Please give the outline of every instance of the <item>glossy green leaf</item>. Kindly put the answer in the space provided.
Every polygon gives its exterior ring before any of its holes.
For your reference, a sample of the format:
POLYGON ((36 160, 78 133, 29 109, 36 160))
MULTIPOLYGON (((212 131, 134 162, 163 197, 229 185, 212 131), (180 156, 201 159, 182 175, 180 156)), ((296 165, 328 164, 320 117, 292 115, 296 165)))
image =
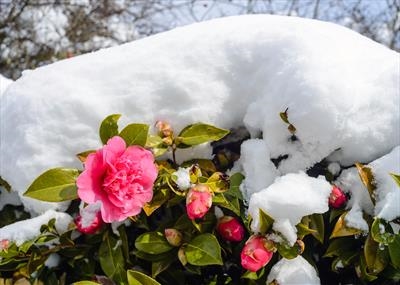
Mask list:
POLYGON ((118 121, 121 116, 120 114, 114 114, 107 116, 102 122, 100 126, 99 131, 100 138, 103 144, 106 144, 109 139, 117 135, 118 135, 118 121))
POLYGON ((241 191, 240 190, 240 186, 244 178, 244 176, 240 173, 236 173, 230 176, 230 185, 229 190, 224 194, 228 195, 233 196, 239 199, 239 200, 243 200, 243 196, 241 191))
POLYGON ((347 226, 345 221, 345 217, 347 214, 347 212, 346 212, 341 215, 336 223, 334 228, 330 237, 330 239, 338 237, 351 236, 358 234, 362 232, 361 230, 353 228, 347 226))
POLYGON ((324 257, 331 257, 338 256, 340 257, 349 252, 356 252, 359 250, 359 246, 357 241, 352 237, 343 237, 341 238, 335 239, 330 242, 325 254, 324 253, 324 257))
POLYGON ((372 238, 377 242, 386 245, 390 244, 394 240, 395 236, 391 227, 389 223, 384 220, 379 218, 375 218, 373 224, 372 222, 371 230, 372 238))
POLYGON ((23 194, 25 196, 43 201, 52 202, 58 202, 72 200, 78 198, 77 193, 76 180, 79 175, 79 171, 77 169, 59 168, 55 168, 47 171, 42 174, 37 178, 34 181, 29 187, 27 191, 23 194))
POLYGON ((138 237, 135 242, 135 247, 139 250, 149 254, 160 254, 168 251, 172 249, 173 248, 168 242, 164 236, 161 232, 146 232, 138 237))
POLYGON ((213 204, 230 210, 236 214, 236 215, 240 216, 240 208, 239 199, 233 196, 229 195, 228 195, 225 193, 219 193, 213 196, 213 204))
POLYGON ((372 170, 369 166, 363 165, 359 163, 355 163, 357 169, 361 180, 364 185, 367 189, 372 202, 375 206, 375 194, 374 192, 376 188, 374 176, 373 175, 372 170))
POLYGON ((188 263, 198 266, 212 265, 214 264, 219 265, 223 265, 221 254, 221 248, 215 236, 209 233, 205 233, 200 235, 196 237, 187 244, 185 249, 185 253, 188 263))
POLYGON ((92 281, 81 281, 73 283, 73 285, 97 285, 101 283, 98 283, 92 281))
POLYGON ((278 243, 277 246, 278 251, 281 256, 287 259, 291 259, 295 258, 299 255, 301 254, 302 250, 300 246, 297 242, 292 246, 285 242, 281 242, 283 243, 278 243))
POLYGON ((398 186, 400 187, 400 175, 398 174, 390 173, 390 174, 395 181, 398 186))
POLYGON ((147 275, 141 272, 133 270, 128 270, 127 273, 128 285, 162 285, 154 279, 147 275))
POLYGON ((383 245, 380 246, 376 241, 374 241, 370 234, 369 234, 365 242, 364 247, 364 252, 366 264, 368 269, 369 269, 368 272, 373 273, 371 274, 376 275, 379 273, 384 270, 384 269, 387 265, 389 261, 389 256, 387 247, 383 245))
POLYGON ((145 124, 130 124, 124 128, 120 133, 119 136, 123 138, 127 145, 128 146, 137 145, 145 147, 148 135, 149 126, 145 124))
POLYGON ((395 267, 400 270, 400 234, 397 234, 392 242, 388 246, 389 253, 391 262, 393 265, 395 267))
MULTIPOLYGON (((170 265, 174 262, 176 258, 173 258, 174 257, 170 258, 164 259, 152 263, 152 277, 155 278, 156 278, 157 275, 168 269, 170 265)), ((176 257, 176 253, 175 256, 176 257)))
POLYGON ((99 255, 100 265, 105 274, 110 278, 117 282, 125 282, 126 278, 124 267, 125 267, 125 261, 122 250, 120 242, 118 240, 108 233, 105 233, 103 242, 101 244, 99 250, 99 255))
POLYGON ((274 219, 266 213, 260 209, 259 210, 260 227, 259 229, 260 233, 266 233, 271 229, 274 222, 274 219))
POLYGON ((312 214, 310 217, 310 221, 309 228, 316 231, 310 233, 321 243, 325 242, 324 241, 325 229, 324 223, 323 216, 322 214, 312 214))
POLYGON ((200 144, 207 142, 216 141, 221 139, 226 136, 229 132, 229 130, 222 129, 215 127, 211 125, 200 123, 195 123, 197 124, 190 125, 182 130, 177 138, 178 142, 188 146, 192 146, 200 144))
POLYGON ((11 187, 9 183, 0 176, 0 186, 4 187, 9 193, 11 191, 11 187))

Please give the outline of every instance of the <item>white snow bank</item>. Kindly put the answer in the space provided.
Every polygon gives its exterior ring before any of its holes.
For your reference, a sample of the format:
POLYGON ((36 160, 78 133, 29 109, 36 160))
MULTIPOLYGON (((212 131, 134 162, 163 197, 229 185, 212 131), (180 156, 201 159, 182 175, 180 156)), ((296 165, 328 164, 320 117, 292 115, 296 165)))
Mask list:
POLYGON ((10 84, 14 82, 13 80, 7 78, 0 74, 0 98, 2 95, 6 90, 10 84))
POLYGON ((21 205, 21 201, 17 193, 18 192, 9 192, 0 186, 0 212, 4 207, 6 205, 12 205, 17 206, 21 205))
POLYGON ((346 216, 346 221, 349 226, 368 231, 368 226, 362 215, 363 211, 371 215, 390 221, 400 217, 400 191, 399 187, 389 173, 400 174, 400 146, 397 146, 388 154, 374 161, 369 164, 373 173, 377 187, 375 191, 376 201, 375 208, 373 205, 367 190, 361 181, 356 169, 352 168, 344 171, 338 179, 337 183, 343 190, 351 193, 351 198, 348 204, 350 211, 346 216))
POLYGON ((307 262, 302 256, 297 256, 296 258, 289 260, 284 258, 282 259, 272 267, 267 279, 267 284, 275 280, 277 281, 279 285, 291 285, 295 284, 308 285, 315 285, 320 284, 320 280, 314 267, 307 262))
POLYGON ((26 241, 31 240, 39 236, 41 226, 48 223, 51 219, 56 218, 55 226, 57 230, 60 234, 64 233, 68 229, 68 225, 72 222, 72 217, 66 213, 62 213, 56 212, 52 210, 48 210, 43 214, 34 218, 21 221, 8 225, 4 227, 0 228, 0 240, 6 239, 11 242, 15 242, 18 246, 22 244, 26 241))
POLYGON ((332 187, 323 177, 315 178, 310 177, 303 172, 296 174, 288 174, 282 177, 278 177, 272 185, 265 189, 252 195, 250 199, 249 208, 249 213, 252 218, 251 229, 255 232, 259 232, 260 226, 259 208, 267 214, 271 216, 274 220, 273 229, 281 233, 291 245, 295 243, 297 239, 297 230, 295 226, 301 221, 302 217, 315 213, 323 213, 328 211, 328 200, 332 187))
POLYGON ((245 197, 249 200, 252 194, 258 192, 272 184, 272 183, 279 174, 276 168, 270 159, 270 154, 267 146, 264 140, 256 139, 251 139, 244 142, 241 146, 241 156, 238 164, 242 167, 245 178, 243 184, 242 190, 245 197))
MULTIPOLYGON (((138 122, 153 124, 159 120, 168 121, 177 131, 189 123, 202 121, 225 128, 236 127, 245 124, 254 135, 262 132, 272 158, 288 154, 288 159, 281 162, 279 170, 282 174, 306 169, 337 150, 331 158, 344 166, 355 161, 371 161, 384 154, 400 143, 399 112, 399 54, 352 31, 334 24, 300 18, 263 15, 252 15, 218 19, 188 26, 116 47, 69 59, 24 73, 22 77, 9 87, 1 100, 0 175, 22 194, 34 178, 49 168, 60 166, 82 167, 73 155, 85 150, 97 148, 101 145, 96 133, 102 119, 112 113, 122 113, 121 123, 138 122), (286 125, 278 115, 287 108, 290 122, 297 128, 298 141, 292 142, 286 125)), ((40 208, 32 200, 24 199, 24 204, 39 212, 50 205, 46 204, 40 208)))

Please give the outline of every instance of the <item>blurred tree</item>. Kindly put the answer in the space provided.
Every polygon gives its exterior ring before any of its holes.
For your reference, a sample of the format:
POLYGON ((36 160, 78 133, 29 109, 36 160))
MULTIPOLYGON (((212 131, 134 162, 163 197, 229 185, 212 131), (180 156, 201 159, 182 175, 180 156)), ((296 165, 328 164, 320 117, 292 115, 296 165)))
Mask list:
POLYGON ((14 79, 18 78, 23 70, 37 67, 57 60, 130 41, 186 24, 224 16, 247 14, 279 14, 319 19, 334 22, 351 28, 395 50, 400 50, 400 0, 101 0, 9 0, 0 2, 0 73, 14 79))

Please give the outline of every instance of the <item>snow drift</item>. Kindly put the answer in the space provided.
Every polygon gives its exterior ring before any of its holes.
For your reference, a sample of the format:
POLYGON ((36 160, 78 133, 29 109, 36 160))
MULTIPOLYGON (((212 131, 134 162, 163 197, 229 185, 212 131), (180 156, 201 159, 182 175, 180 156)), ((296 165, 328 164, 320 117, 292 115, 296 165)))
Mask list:
MULTIPOLYGON (((10 86, 1 98, 0 175, 10 183, 15 190, 23 193, 35 177, 48 168, 60 166, 80 167, 78 160, 74 160, 75 154, 88 149, 95 149, 101 145, 96 133, 102 119, 111 113, 121 113, 123 122, 142 122, 152 124, 157 120, 166 120, 178 129, 190 123, 201 121, 225 128, 245 125, 255 137, 261 133, 266 145, 264 153, 269 153, 271 157, 288 156, 279 166, 278 171, 282 174, 304 170, 327 156, 343 165, 350 165, 356 161, 369 162, 387 153, 400 142, 399 54, 352 31, 334 24, 291 17, 255 15, 220 19, 188 26, 120 46, 69 59, 24 73, 22 77, 10 86), (279 113, 288 108, 288 119, 296 128, 297 140, 293 141, 279 113)), ((24 204, 36 213, 57 207, 23 198, 24 204)))

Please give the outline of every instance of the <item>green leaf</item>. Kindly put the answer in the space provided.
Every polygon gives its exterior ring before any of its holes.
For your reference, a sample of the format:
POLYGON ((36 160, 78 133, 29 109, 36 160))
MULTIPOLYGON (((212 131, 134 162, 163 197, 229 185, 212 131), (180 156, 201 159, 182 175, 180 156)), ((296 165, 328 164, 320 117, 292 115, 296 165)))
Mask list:
POLYGON ((138 237, 135 242, 135 247, 139 250, 149 254, 160 254, 168 251, 172 249, 173 248, 168 242, 162 233, 158 232, 146 232, 138 237))
POLYGON ((117 135, 118 135, 118 126, 117 122, 121 116, 120 114, 113 114, 108 116, 107 116, 102 122, 100 126, 99 131, 100 138, 103 144, 106 144, 109 139, 117 135))
POLYGON ((81 281, 73 283, 73 285, 97 285, 101 283, 98 283, 92 281, 81 281))
MULTIPOLYGON (((175 258, 168 258, 166 259, 165 259, 158 261, 152 263, 152 277, 155 278, 156 278, 156 276, 166 270, 175 260, 175 258)), ((175 256, 176 258, 176 255, 175 256)))
POLYGON ((123 283, 126 279, 125 270, 124 271, 125 263, 125 258, 124 260, 122 249, 119 241, 107 232, 104 234, 104 239, 100 246, 99 251, 100 266, 106 275, 110 278, 117 282, 123 283))
POLYGON ((390 173, 390 174, 395 181, 398 186, 400 187, 400 175, 398 174, 390 173))
POLYGON ((361 278, 365 280, 366 281, 373 281, 377 279, 377 276, 370 274, 367 269, 367 265, 366 262, 365 257, 362 253, 360 256, 360 260, 359 271, 361 278))
POLYGON ((385 220, 379 218, 375 218, 373 224, 372 222, 371 230, 372 238, 377 242, 386 245, 390 244, 394 240, 395 236, 391 227, 385 220))
POLYGON ((372 171, 372 170, 369 166, 363 165, 359 163, 355 163, 357 169, 361 180, 364 185, 367 189, 372 202, 375 206, 375 194, 374 192, 376 188, 375 181, 372 171))
POLYGON ((154 279, 141 272, 132 270, 128 270, 127 273, 128 285, 162 285, 154 279))
POLYGON ((347 214, 347 212, 346 212, 341 215, 336 223, 333 231, 330 237, 330 239, 338 237, 351 236, 361 233, 362 231, 358 229, 352 228, 347 226, 345 222, 345 217, 347 214))
POLYGON ((309 225, 310 229, 315 230, 311 234, 322 244, 324 240, 324 224, 323 215, 321 214, 312 214, 310 217, 310 221, 309 225))
POLYGON ((9 192, 11 191, 11 187, 9 183, 0 176, 0 186, 2 186, 9 192))
POLYGON ((262 269, 256 272, 249 271, 249 270, 244 273, 241 277, 241 278, 245 279, 256 280, 260 279, 264 274, 265 268, 264 266, 262 269))
POLYGON ((325 252, 324 257, 332 257, 337 256, 342 257, 345 253, 350 252, 354 252, 358 251, 359 246, 356 240, 352 237, 342 237, 344 238, 339 238, 331 241, 328 248, 325 252))
POLYGON ((76 180, 79 175, 79 171, 77 169, 59 168, 55 168, 47 171, 42 174, 30 185, 28 189, 24 194, 25 196, 37 199, 42 201, 53 202, 59 202, 63 201, 72 200, 78 198, 76 184, 76 180))
POLYGON ((147 139, 148 135, 149 126, 145 124, 130 124, 124 128, 120 133, 119 136, 123 138, 128 146, 134 145, 138 145, 144 147, 146 144, 147 139))
POLYGON ((367 267, 371 273, 371 274, 376 275, 385 269, 385 268, 388 264, 389 260, 388 249, 384 245, 380 246, 377 242, 373 240, 371 234, 369 234, 364 245, 364 251, 365 259, 367 267))
POLYGON ((221 248, 215 236, 209 233, 205 233, 200 235, 196 237, 187 244, 185 249, 185 253, 188 263, 198 266, 212 265, 214 264, 219 265, 223 265, 221 254, 221 248))
POLYGON ((389 253, 391 261, 391 262, 395 268, 400 269, 400 234, 397 234, 394 239, 393 242, 388 245, 389 253))
POLYGON ((260 225, 259 229, 260 233, 266 233, 271 229, 274 222, 274 219, 266 213, 260 209, 259 208, 259 213, 260 225))
POLYGON ((239 199, 239 200, 243 200, 243 196, 241 191, 240 190, 240 186, 244 178, 244 176, 240 173, 236 173, 230 176, 230 186, 229 190, 224 194, 228 195, 233 196, 239 199))
POLYGON ((301 254, 302 250, 300 246, 297 242, 292 246, 285 242, 281 242, 283 243, 278 243, 277 246, 278 251, 281 256, 287 259, 291 259, 295 258, 299 255, 301 254))
POLYGON ((240 216, 240 208, 239 199, 235 197, 230 195, 226 195, 226 193, 217 193, 213 198, 213 204, 230 210, 236 214, 236 215, 240 216))
POLYGON ((190 125, 182 130, 177 138, 177 141, 186 145, 191 146, 201 144, 206 142, 215 141, 219 140, 226 136, 229 132, 229 130, 222 129, 215 127, 211 125, 200 123, 190 125))

